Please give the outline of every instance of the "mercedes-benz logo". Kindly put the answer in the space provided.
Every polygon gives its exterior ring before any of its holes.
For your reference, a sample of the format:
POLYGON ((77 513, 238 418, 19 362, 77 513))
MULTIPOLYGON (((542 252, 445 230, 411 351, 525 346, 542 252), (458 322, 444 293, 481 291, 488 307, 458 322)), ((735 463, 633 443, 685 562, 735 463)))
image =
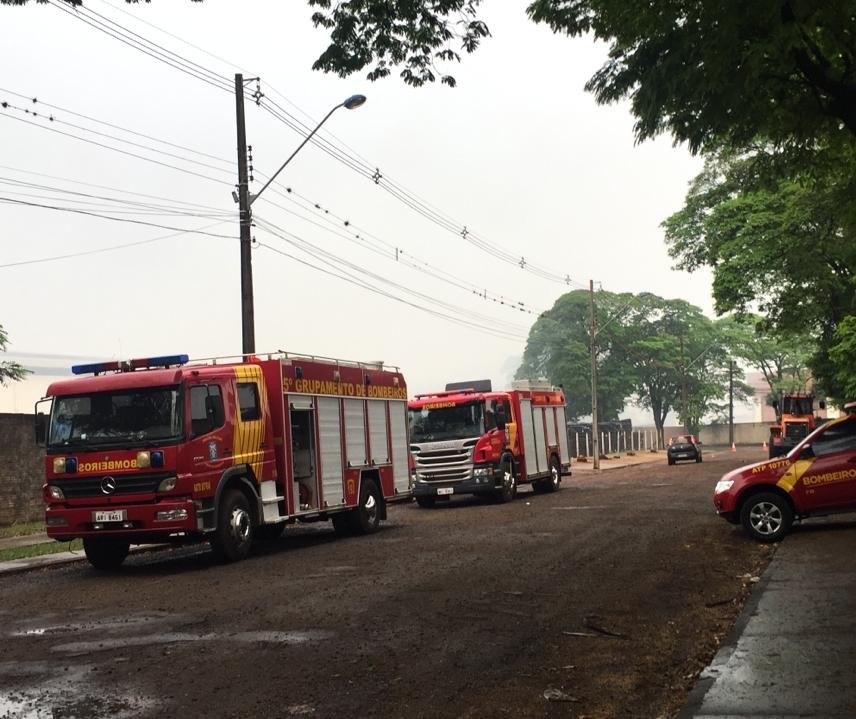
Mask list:
POLYGON ((102 493, 106 495, 111 495, 117 490, 118 484, 115 478, 111 476, 107 476, 102 479, 100 486, 102 493))

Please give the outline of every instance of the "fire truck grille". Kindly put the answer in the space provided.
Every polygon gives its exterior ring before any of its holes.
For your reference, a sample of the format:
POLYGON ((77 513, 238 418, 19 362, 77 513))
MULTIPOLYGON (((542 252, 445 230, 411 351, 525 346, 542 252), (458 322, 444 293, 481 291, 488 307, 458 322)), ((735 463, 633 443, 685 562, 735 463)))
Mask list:
POLYGON ((808 432, 808 425, 805 423, 785 423, 785 429, 784 436, 790 439, 796 440, 800 440, 807 436, 808 432))
POLYGON ((476 440, 471 440, 458 447, 439 449, 422 448, 418 445, 412 447, 416 470, 422 480, 434 483, 455 482, 468 479, 472 476, 473 458, 473 450, 476 440))
POLYGON ((102 475, 91 477, 57 480, 53 482, 61 487, 66 498, 77 498, 100 497, 145 493, 154 493, 162 480, 175 475, 168 473, 157 473, 159 474, 135 475, 102 475), (116 481, 116 489, 108 494, 103 491, 102 486, 105 476, 111 476, 116 481))

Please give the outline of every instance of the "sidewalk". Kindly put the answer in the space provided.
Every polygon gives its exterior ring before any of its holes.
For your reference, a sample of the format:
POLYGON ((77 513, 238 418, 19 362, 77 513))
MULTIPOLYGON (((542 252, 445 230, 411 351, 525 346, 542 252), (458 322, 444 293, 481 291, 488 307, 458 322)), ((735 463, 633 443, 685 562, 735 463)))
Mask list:
POLYGON ((678 719, 747 719, 751 717, 811 717, 815 718, 856 717, 856 689, 852 680, 856 673, 856 654, 852 640, 856 632, 856 555, 853 551, 856 523, 848 517, 840 515, 830 520, 816 520, 796 528, 782 542, 740 616, 710 666, 703 671, 678 719))

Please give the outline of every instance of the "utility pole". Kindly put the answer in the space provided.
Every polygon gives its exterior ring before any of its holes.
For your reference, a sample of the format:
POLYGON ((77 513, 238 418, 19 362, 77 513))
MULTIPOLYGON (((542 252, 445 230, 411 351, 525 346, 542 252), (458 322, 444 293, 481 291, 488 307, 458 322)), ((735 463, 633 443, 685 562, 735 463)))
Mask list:
POLYGON ((734 427, 733 404, 733 381, 734 361, 730 359, 729 366, 729 441, 728 439, 729 446, 733 446, 734 442, 734 427))
POLYGON ((255 353, 253 286, 251 248, 251 226, 252 220, 248 182, 247 151, 244 105, 244 82, 242 74, 235 74, 238 169, 238 198, 240 222, 241 309, 242 325, 242 352, 244 356, 255 353))
POLYGON ((590 280, 590 285, 591 353, 591 383, 592 405, 592 436, 593 458, 593 468, 598 471, 600 465, 599 458, 600 451, 599 444, 598 418, 597 405, 597 376, 596 353, 596 318, 594 300, 593 280, 590 280))
POLYGON ((687 414, 687 369, 684 358, 684 339, 682 335, 680 339, 681 365, 682 376, 681 378, 682 416, 685 434, 689 432, 687 414))

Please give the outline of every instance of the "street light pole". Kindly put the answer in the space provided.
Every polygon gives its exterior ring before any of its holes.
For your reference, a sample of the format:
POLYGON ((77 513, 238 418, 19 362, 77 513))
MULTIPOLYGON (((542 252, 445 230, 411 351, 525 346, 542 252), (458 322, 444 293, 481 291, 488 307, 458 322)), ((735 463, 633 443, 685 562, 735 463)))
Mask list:
POLYGON ((248 183, 247 150, 244 108, 243 74, 235 74, 237 140, 238 144, 238 185, 237 200, 239 205, 240 227, 241 296, 242 336, 242 353, 245 358, 255 352, 253 283, 252 272, 251 241, 252 213, 251 206, 287 165, 309 141, 338 108, 354 109, 366 103, 366 97, 362 95, 353 95, 333 107, 306 137, 264 185, 258 193, 250 194, 248 183))

